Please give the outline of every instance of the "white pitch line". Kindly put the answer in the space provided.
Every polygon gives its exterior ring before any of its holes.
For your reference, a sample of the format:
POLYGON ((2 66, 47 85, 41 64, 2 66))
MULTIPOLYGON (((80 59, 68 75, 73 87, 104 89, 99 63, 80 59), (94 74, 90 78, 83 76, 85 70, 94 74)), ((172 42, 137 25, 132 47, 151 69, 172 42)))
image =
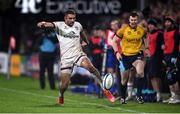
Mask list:
MULTIPOLYGON (((32 93, 24 91, 10 89, 8 88, 4 88, 0 87, 1 90, 8 91, 10 92, 23 94, 36 96, 48 98, 52 98, 54 99, 57 97, 45 95, 35 94, 37 93, 32 93)), ((81 103, 89 105, 92 105, 99 106, 107 108, 112 109, 123 111, 134 113, 138 113, 138 112, 134 110, 125 109, 118 107, 120 108, 111 107, 106 105, 94 103, 90 103, 82 102, 81 100, 81 103)), ((78 101, 69 99, 66 99, 67 101, 79 103, 78 101)))

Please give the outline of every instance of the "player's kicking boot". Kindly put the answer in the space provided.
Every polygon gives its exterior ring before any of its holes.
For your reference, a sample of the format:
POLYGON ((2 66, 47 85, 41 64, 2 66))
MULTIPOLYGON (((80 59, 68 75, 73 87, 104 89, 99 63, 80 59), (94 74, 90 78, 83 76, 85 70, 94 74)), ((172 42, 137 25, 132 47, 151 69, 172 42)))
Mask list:
POLYGON ((64 98, 62 97, 58 97, 57 100, 57 104, 62 105, 64 104, 64 98))
POLYGON ((110 91, 103 88, 103 92, 104 94, 110 102, 115 102, 115 98, 111 92, 110 91))
POLYGON ((102 90, 104 94, 110 102, 113 102, 111 103, 115 102, 115 98, 111 92, 103 87, 101 82, 98 80, 97 80, 100 86, 100 87, 102 90))

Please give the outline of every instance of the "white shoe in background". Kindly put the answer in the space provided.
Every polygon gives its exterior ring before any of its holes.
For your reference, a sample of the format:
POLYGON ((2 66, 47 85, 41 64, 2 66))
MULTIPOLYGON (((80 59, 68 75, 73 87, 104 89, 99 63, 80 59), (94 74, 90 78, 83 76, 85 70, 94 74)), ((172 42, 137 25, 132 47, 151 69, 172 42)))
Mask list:
POLYGON ((163 100, 163 103, 167 103, 174 98, 172 97, 168 98, 170 99, 163 100))
POLYGON ((168 104, 175 104, 180 103, 180 101, 179 96, 175 95, 176 96, 172 97, 173 98, 169 100, 168 104))

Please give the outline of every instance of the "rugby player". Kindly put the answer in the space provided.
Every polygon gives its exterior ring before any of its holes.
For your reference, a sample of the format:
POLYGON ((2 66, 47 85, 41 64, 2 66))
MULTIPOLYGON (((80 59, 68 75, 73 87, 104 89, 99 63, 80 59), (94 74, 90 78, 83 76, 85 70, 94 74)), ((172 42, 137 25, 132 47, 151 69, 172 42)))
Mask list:
POLYGON ((61 54, 60 55, 61 59, 60 64, 61 64, 60 85, 60 90, 57 104, 64 104, 64 93, 68 87, 68 86, 70 83, 71 74, 74 66, 76 65, 82 67, 86 69, 91 73, 97 77, 102 90, 109 101, 114 102, 115 100, 114 96, 112 95, 110 91, 103 88, 101 84, 102 82, 100 74, 87 57, 86 54, 82 51, 81 42, 80 44, 81 37, 85 43, 86 42, 87 45, 89 42, 87 39, 86 35, 83 31, 83 27, 82 26, 79 22, 75 21, 76 19, 76 12, 72 9, 70 9, 66 11, 64 17, 64 21, 51 22, 47 22, 43 21, 38 23, 37 26, 41 28, 50 28, 55 30, 57 37, 59 41, 60 46, 60 50, 61 54))
POLYGON ((124 26, 117 31, 116 34, 113 39, 113 47, 115 54, 117 58, 120 62, 121 76, 121 102, 122 104, 126 104, 126 99, 125 101, 126 93, 126 88, 129 76, 130 69, 134 67, 136 69, 137 75, 137 94, 136 98, 139 104, 140 103, 144 103, 144 101, 142 95, 142 91, 144 75, 144 69, 145 65, 144 56, 142 49, 143 45, 143 39, 145 35, 145 31, 143 27, 139 26, 138 23, 139 16, 136 12, 132 12, 129 17, 129 24, 128 24, 125 26, 124 26), (122 54, 119 53, 117 44, 119 37, 121 40, 121 42, 122 54))

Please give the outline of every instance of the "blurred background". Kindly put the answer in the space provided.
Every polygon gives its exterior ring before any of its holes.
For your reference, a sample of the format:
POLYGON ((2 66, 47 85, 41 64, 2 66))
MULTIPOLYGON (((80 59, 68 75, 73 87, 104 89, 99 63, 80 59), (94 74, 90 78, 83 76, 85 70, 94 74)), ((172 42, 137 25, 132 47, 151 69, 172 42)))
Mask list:
POLYGON ((156 17, 162 18, 165 14, 170 13, 179 19, 180 12, 179 11, 179 0, 0 0, 0 51, 7 52, 9 43, 10 36, 14 36, 16 40, 16 48, 13 52, 24 54, 29 54, 33 52, 34 46, 32 45, 36 40, 38 36, 39 30, 36 26, 37 22, 43 20, 50 21, 54 21, 63 20, 63 13, 66 9, 70 8, 74 8, 78 13, 77 20, 81 22, 83 26, 87 31, 88 34, 91 35, 94 26, 97 25, 107 28, 109 27, 109 23, 112 19, 117 18, 122 21, 127 18, 127 13, 133 10, 141 11, 143 18, 156 17))

